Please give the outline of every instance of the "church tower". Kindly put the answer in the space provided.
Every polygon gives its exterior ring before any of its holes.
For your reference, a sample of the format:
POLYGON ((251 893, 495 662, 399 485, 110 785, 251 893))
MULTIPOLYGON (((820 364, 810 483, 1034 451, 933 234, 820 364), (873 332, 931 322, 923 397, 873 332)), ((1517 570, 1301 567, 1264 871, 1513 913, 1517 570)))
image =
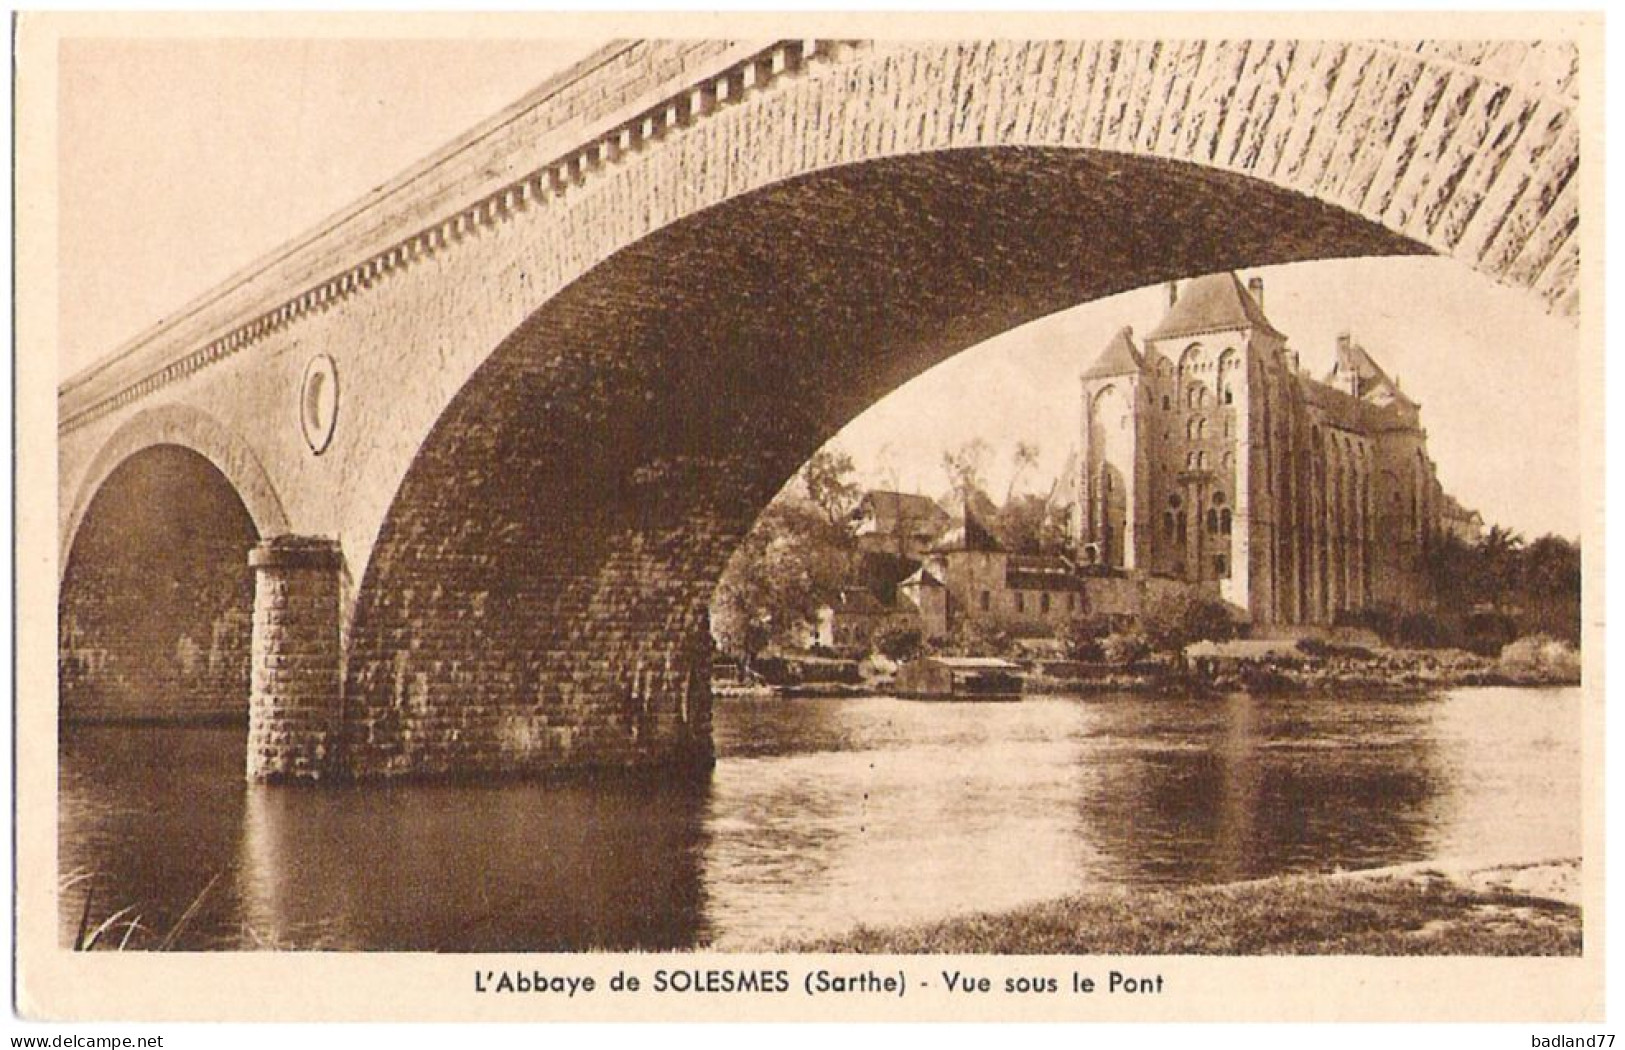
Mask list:
POLYGON ((1217 273, 1170 286, 1169 305, 1164 317, 1147 337, 1144 367, 1150 378, 1149 412, 1156 450, 1148 486, 1148 526, 1155 534, 1148 570, 1208 588, 1261 624, 1280 619, 1282 601, 1274 586, 1280 562, 1291 555, 1276 542, 1285 533, 1281 516, 1290 501, 1287 386, 1291 383, 1284 357, 1285 337, 1270 324, 1263 311, 1261 281, 1246 289, 1233 273, 1217 273))
POLYGON ((1081 439, 1079 461, 1079 562, 1083 565, 1131 571, 1141 564, 1143 539, 1138 520, 1143 513, 1143 472, 1140 436, 1143 358, 1134 342, 1132 328, 1121 329, 1082 374, 1081 439))

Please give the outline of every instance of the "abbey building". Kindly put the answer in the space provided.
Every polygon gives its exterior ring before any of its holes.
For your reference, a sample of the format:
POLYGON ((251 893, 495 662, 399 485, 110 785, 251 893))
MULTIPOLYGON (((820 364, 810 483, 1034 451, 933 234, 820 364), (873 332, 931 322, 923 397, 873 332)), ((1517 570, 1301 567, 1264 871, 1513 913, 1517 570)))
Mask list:
POLYGON ((1320 380, 1305 373, 1287 337, 1268 322, 1260 279, 1244 287, 1234 274, 1224 272, 1169 286, 1169 304, 1161 321, 1141 342, 1124 327, 1083 374, 1078 530, 1079 565, 1098 573, 1179 580, 1209 590, 1260 625, 1328 624, 1342 611, 1380 605, 1414 608, 1427 600, 1425 565, 1448 505, 1428 454, 1418 406, 1351 336, 1338 337, 1334 367, 1320 380))

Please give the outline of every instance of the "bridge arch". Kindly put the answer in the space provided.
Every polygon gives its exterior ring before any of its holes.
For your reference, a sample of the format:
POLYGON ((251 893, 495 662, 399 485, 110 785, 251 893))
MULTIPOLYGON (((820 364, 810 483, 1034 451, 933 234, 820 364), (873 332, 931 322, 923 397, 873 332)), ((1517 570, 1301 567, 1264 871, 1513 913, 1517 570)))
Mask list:
POLYGON ((249 514, 260 536, 273 536, 289 531, 289 517, 271 479, 248 443, 207 412, 186 404, 171 404, 143 410, 123 423, 93 456, 74 490, 74 499, 64 518, 59 543, 58 577, 65 575, 74 541, 92 501, 112 473, 133 456, 154 446, 174 446, 192 451, 207 460, 228 481, 249 514))
POLYGON ((343 378, 346 402, 331 446, 316 460, 286 434, 265 445, 303 533, 337 537, 353 588, 340 615, 348 650, 343 700, 346 743, 358 773, 637 764, 709 754, 702 609, 728 552, 762 505, 809 452, 880 395, 962 348, 1049 312, 1171 277, 1341 255, 1445 254, 1574 318, 1578 267, 1574 48, 1563 43, 1474 47, 1335 41, 1098 41, 635 43, 608 52, 552 96, 528 100, 375 194, 131 352, 147 364, 101 375, 64 392, 65 434, 176 383, 207 392, 211 374, 230 373, 249 418, 282 399, 308 354, 330 354, 343 378))
POLYGON ((260 537, 286 529, 286 516, 249 450, 209 417, 193 409, 171 407, 142 414, 117 432, 91 464, 64 537, 59 605, 59 715, 64 721, 246 719, 253 587, 247 554, 260 537))
POLYGON ((707 605, 729 554, 770 498, 810 454, 862 410, 925 369, 1000 332, 1069 306, 1176 276, 1334 255, 1416 252, 1420 247, 1367 221, 1264 183, 1181 163, 1088 151, 994 148, 949 150, 847 165, 755 190, 677 222, 617 253, 549 300, 490 353, 429 432, 396 495, 357 593, 345 694, 350 760, 358 773, 692 762, 710 754, 707 605))

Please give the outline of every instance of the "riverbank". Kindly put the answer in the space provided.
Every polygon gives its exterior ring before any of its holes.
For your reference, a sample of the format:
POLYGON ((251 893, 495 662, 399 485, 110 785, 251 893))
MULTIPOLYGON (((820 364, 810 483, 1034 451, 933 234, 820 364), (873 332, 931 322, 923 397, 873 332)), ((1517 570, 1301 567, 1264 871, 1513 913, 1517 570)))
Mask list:
MULTIPOLYGON (((1022 693, 1038 695, 1087 695, 1101 692, 1306 694, 1358 692, 1419 693, 1459 687, 1561 687, 1581 684, 1579 655, 1569 648, 1556 655, 1495 659, 1457 650, 1406 649, 1293 645, 1289 643, 1252 643, 1243 641, 1213 648, 1218 656, 1199 656, 1180 663, 1171 658, 1147 661, 1126 667, 1061 660, 1018 660, 1022 693)), ((845 661, 849 674, 842 681, 799 681, 788 684, 714 685, 715 695, 754 698, 838 698, 891 694, 894 680, 889 674, 858 676, 858 661, 845 661)), ((843 663, 823 658, 823 665, 843 663)))
POLYGON ((887 954, 1280 955, 1404 955, 1547 956, 1580 955, 1582 946, 1578 859, 1512 865, 1416 864, 1360 872, 1281 877, 1217 886, 1180 889, 1116 889, 1069 896, 1004 911, 884 928, 859 927, 843 935, 776 947, 788 951, 887 954))

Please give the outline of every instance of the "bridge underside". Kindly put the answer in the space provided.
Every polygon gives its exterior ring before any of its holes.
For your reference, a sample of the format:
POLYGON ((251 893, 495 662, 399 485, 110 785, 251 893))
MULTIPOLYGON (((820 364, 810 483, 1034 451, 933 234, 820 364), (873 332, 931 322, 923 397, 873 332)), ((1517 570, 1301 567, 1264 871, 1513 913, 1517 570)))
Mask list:
POLYGON ((711 761, 707 605, 728 556, 764 506, 803 461, 846 422, 909 379, 966 347, 1059 309, 1174 277, 1318 258, 1424 252, 1424 248, 1358 217, 1264 183, 1182 163, 1098 152, 1009 148, 926 153, 842 168, 773 186, 699 213, 620 252, 551 299, 495 350, 451 403, 409 469, 361 581, 347 640, 338 767, 355 775, 520 772, 580 767, 703 766, 711 761))
POLYGON ((61 716, 65 720, 162 720, 203 718, 247 721, 249 692, 250 612, 254 589, 247 558, 257 538, 255 524, 228 480, 203 456, 175 445, 157 445, 133 455, 110 475, 94 499, 77 534, 65 574, 59 603, 61 716))

